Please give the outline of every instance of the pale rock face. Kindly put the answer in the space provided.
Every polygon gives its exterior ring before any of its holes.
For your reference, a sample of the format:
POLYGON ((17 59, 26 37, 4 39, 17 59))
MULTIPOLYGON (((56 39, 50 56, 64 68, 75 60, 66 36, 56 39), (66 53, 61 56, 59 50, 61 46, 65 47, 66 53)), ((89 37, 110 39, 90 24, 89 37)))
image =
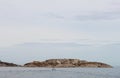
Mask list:
POLYGON ((61 64, 61 63, 58 59, 57 62, 56 60, 57 64, 61 64))
POLYGON ((80 60, 76 59, 75 58, 72 62, 72 64, 78 64, 80 60))

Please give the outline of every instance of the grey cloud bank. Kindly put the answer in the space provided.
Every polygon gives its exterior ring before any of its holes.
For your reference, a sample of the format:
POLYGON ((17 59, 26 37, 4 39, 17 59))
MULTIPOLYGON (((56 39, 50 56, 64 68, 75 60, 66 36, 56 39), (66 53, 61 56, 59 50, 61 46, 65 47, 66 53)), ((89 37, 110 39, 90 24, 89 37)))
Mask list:
POLYGON ((113 20, 120 19, 120 12, 119 11, 117 12, 103 12, 99 13, 101 12, 96 13, 98 12, 91 14, 93 13, 91 13, 87 15, 82 15, 78 16, 80 15, 75 16, 75 18, 74 19, 83 21, 88 20, 113 20))

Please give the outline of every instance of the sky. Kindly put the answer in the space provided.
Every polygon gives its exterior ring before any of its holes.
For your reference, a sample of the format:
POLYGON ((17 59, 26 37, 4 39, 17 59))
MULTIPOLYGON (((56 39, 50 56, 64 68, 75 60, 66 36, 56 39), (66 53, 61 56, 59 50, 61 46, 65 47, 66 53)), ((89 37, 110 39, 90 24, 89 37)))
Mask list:
MULTIPOLYGON (((23 58, 20 56, 26 54, 25 50, 29 52, 29 54, 29 55, 23 57, 30 57, 25 59, 27 59, 32 60, 33 57, 37 57, 37 55, 41 54, 47 58, 51 58, 54 56, 47 56, 53 53, 46 50, 40 50, 40 48, 37 48, 39 52, 35 53, 34 54, 35 48, 33 48, 33 51, 28 51, 31 49, 24 49, 25 46, 26 48, 25 44, 30 44, 26 46, 29 47, 32 45, 36 46, 36 44, 43 47, 43 43, 44 43, 44 45, 52 44, 48 46, 52 48, 51 50, 54 50, 53 45, 54 42, 58 45, 62 45, 67 44, 65 47, 59 46, 60 47, 56 50, 58 51, 59 50, 63 51, 58 53, 54 51, 54 54, 57 54, 61 53, 61 57, 62 57, 64 53, 64 58, 68 57, 77 58, 82 58, 88 60, 90 60, 89 59, 94 61, 94 58, 98 58, 94 56, 105 58, 96 60, 95 61, 101 61, 109 63, 113 65, 120 65, 119 57, 120 53, 119 54, 120 48, 120 35, 119 37, 120 31, 120 1, 118 0, 65 0, 0 0, 0 54, 3 60, 12 62, 11 59, 14 62, 20 63, 24 63, 25 62, 19 60, 19 59, 23 58), (70 46, 67 47, 68 44, 75 47, 74 43, 75 44, 83 45, 82 48, 85 44, 89 49, 87 51, 85 46, 83 49, 79 49, 81 47, 77 45, 76 48, 78 49, 73 49, 72 50, 70 46), (15 53, 17 53, 19 58, 15 57, 10 58, 10 56, 15 56, 15 53), (17 50, 20 50, 23 49, 21 53, 23 54, 19 55, 20 52, 17 50), (67 51, 63 49, 63 48, 67 48, 67 51), (89 51, 91 54, 95 54, 93 55, 89 55, 89 51), (41 51, 45 51, 42 54, 41 51), (107 51, 106 55, 104 52, 107 51), (18 49, 18 45, 20 45, 19 47, 18 49), (14 51, 12 50, 15 49, 14 51), (32 57, 30 56, 33 55, 32 57), (82 57, 85 56, 87 57, 82 57), (4 58, 7 57, 9 58, 4 58), (14 60, 16 59, 17 61, 14 60)), ((44 59, 42 58, 37 58, 37 60, 40 59, 44 59)), ((57 55, 56 56, 57 59, 57 55)))

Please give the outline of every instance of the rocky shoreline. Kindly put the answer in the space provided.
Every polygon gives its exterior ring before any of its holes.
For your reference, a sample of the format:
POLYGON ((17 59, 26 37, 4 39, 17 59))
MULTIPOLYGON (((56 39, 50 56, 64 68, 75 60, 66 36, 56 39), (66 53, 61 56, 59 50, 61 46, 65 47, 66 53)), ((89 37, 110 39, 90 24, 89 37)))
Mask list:
POLYGON ((112 68, 112 66, 104 63, 98 62, 91 62, 83 60, 75 59, 49 59, 41 62, 39 61, 35 61, 27 63, 22 66, 16 64, 4 62, 0 61, 0 67, 19 67, 17 66, 24 67, 42 67, 57 68, 62 68, 77 67, 84 67, 99 68, 112 68))
POLYGON ((13 63, 11 63, 0 61, 0 67, 14 67, 21 66, 13 63))

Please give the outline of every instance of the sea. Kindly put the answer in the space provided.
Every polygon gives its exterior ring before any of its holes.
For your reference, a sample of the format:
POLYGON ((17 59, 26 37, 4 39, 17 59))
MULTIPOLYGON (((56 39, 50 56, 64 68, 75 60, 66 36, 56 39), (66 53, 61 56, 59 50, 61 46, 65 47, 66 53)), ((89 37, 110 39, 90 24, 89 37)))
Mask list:
POLYGON ((26 67, 0 67, 0 78, 120 78, 120 67, 110 68, 38 68, 36 67, 37 68, 33 67, 35 68, 30 67, 32 68, 26 67))

